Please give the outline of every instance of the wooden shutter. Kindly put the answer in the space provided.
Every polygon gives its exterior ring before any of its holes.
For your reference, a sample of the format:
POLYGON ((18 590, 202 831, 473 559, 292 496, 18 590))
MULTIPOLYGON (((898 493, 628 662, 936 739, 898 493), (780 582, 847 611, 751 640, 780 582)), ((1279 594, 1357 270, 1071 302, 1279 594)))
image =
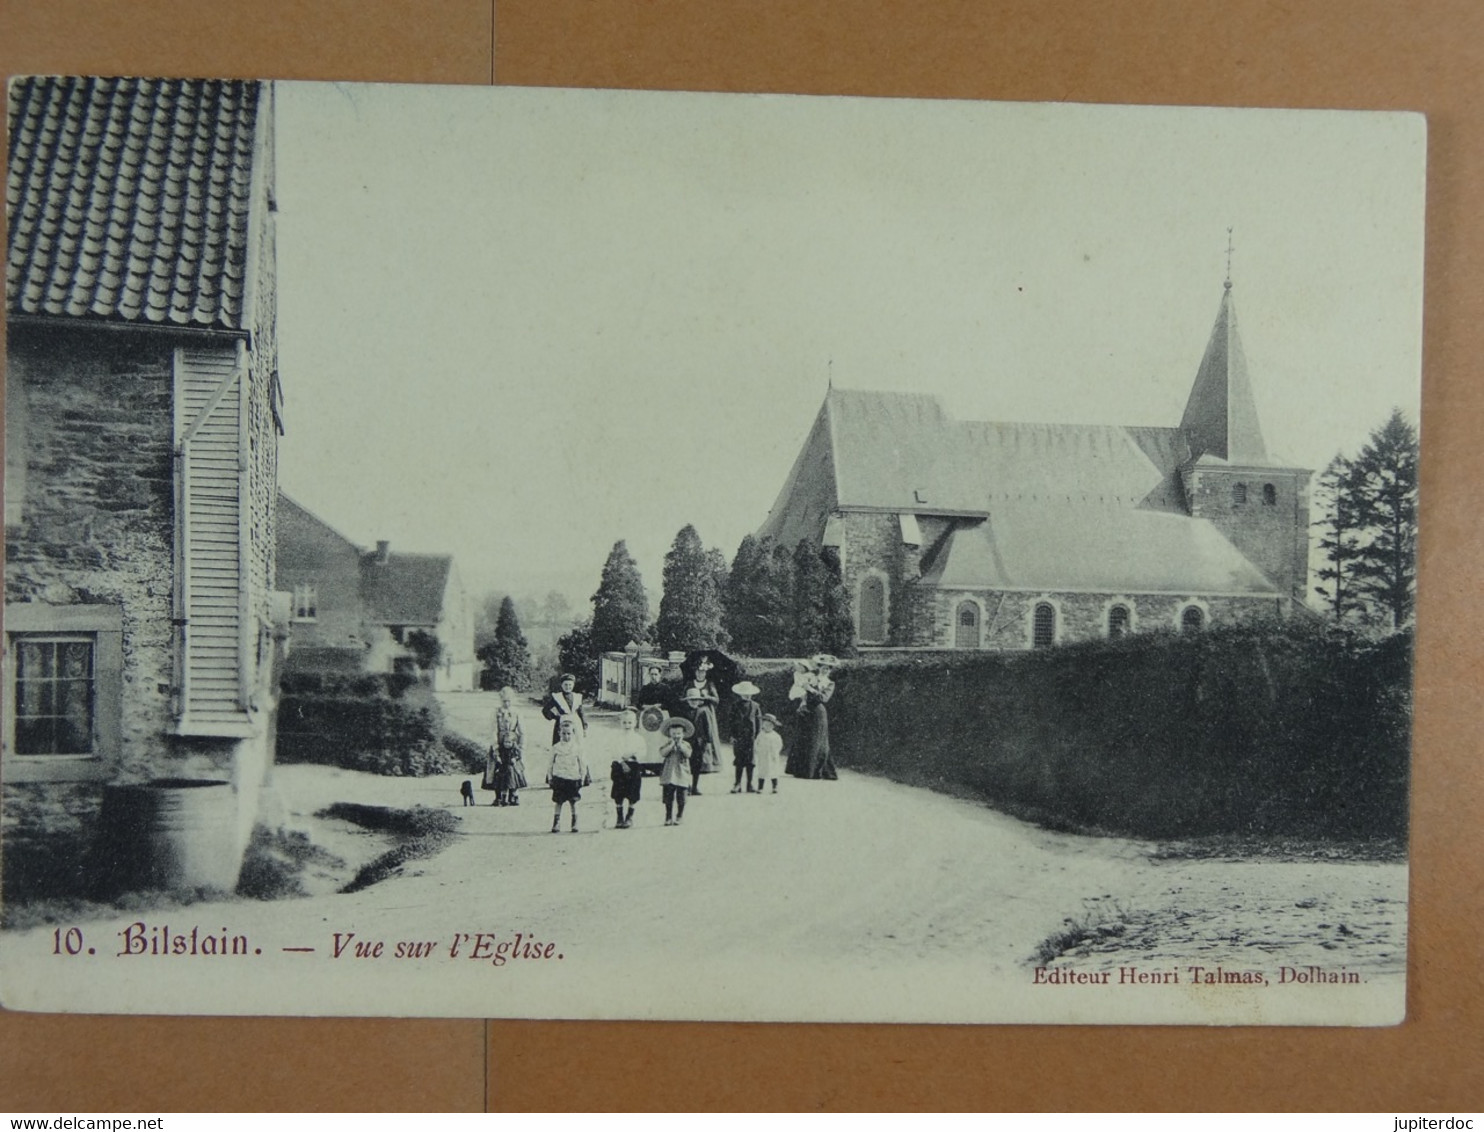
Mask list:
POLYGON ((213 724, 240 722, 244 714, 244 651, 245 583, 242 547, 244 460, 242 389, 245 372, 238 353, 219 348, 177 350, 177 417, 181 439, 178 449, 178 616, 183 628, 181 679, 184 731, 210 733, 213 724))

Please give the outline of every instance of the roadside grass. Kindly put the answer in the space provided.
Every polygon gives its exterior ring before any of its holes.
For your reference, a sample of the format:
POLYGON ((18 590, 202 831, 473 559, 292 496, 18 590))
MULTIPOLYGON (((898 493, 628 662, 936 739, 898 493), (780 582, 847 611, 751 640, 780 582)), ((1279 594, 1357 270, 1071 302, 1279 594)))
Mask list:
POLYGON ((451 841, 459 826, 460 818, 446 811, 420 806, 404 809, 353 803, 335 803, 314 815, 320 818, 346 820, 368 830, 389 835, 397 840, 397 844, 362 867, 353 879, 339 889, 341 893, 355 893, 399 873, 408 862, 433 856, 451 841))
POLYGON ((1131 909, 1120 901, 1109 896, 1083 900, 1083 910, 1079 915, 1065 918, 1063 928, 1053 933, 1039 943, 1034 952, 1035 962, 1045 965, 1067 954, 1087 954, 1108 941, 1123 938, 1137 919, 1131 909))
POLYGON ((1299 861, 1401 862, 1408 858, 1407 839, 1398 837, 1382 837, 1336 840, 1244 834, 1227 834, 1160 842, 1149 855, 1152 860, 1167 861, 1209 859, 1299 861))

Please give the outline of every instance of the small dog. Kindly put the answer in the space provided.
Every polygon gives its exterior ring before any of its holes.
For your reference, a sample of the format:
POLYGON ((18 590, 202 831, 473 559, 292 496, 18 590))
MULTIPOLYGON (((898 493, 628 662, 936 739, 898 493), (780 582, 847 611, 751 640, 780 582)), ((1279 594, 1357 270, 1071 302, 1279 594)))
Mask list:
POLYGON ((473 788, 471 780, 464 780, 461 785, 460 790, 463 806, 476 806, 473 788))

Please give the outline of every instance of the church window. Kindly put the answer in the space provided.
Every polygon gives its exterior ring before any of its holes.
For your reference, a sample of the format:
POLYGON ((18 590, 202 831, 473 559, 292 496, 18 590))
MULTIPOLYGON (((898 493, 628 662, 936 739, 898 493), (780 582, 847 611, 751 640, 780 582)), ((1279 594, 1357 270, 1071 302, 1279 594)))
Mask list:
POLYGON ((1180 624, 1181 632, 1191 634, 1200 632, 1204 628, 1205 618, 1204 612, 1198 605, 1188 605, 1181 611, 1180 624))
POLYGON ((1108 611, 1107 620, 1107 636, 1111 639, 1117 639, 1125 636, 1130 632, 1131 614, 1128 606, 1120 603, 1111 606, 1108 611))
POLYGON ((1266 506, 1274 506, 1277 501, 1277 494, 1275 485, 1271 483, 1263 484, 1263 504, 1266 506))
POLYGON ((1056 608, 1050 602, 1040 602, 1033 608, 1032 647, 1037 649, 1050 647, 1056 642, 1056 608))
POLYGON ((1244 483, 1235 483, 1232 488, 1232 501, 1234 505, 1244 505, 1247 501, 1247 485, 1244 483))
POLYGON ((862 581, 860 590, 859 613, 859 639, 863 642, 883 642, 887 636, 886 598, 884 579, 876 576, 869 576, 862 581))
POLYGON ((957 607, 954 647, 959 648, 980 648, 980 613, 978 605, 972 601, 964 601, 957 607))

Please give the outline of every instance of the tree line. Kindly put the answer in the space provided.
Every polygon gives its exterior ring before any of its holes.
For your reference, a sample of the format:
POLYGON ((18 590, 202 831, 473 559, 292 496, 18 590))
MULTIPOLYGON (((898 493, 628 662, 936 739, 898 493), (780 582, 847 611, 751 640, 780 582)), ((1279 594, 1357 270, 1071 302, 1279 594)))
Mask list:
POLYGON ((1319 476, 1314 497, 1321 563, 1315 592, 1328 619, 1338 626, 1400 630, 1411 622, 1415 603, 1419 443, 1418 432, 1397 408, 1353 458, 1338 453, 1319 476))
MULTIPOLYGON (((664 652, 716 648, 750 656, 800 656, 823 652, 846 656, 853 650, 854 630, 849 597, 842 580, 837 552, 803 540, 791 547, 751 535, 745 536, 729 564, 720 548, 706 548, 693 524, 680 529, 664 559, 661 597, 656 617, 651 621, 649 597, 638 568, 623 539, 615 543, 605 562, 589 616, 569 629, 557 642, 557 667, 575 674, 581 687, 596 688, 598 656, 623 649, 631 642, 664 652)), ((500 604, 492 635, 476 649, 485 671, 484 686, 529 689, 538 677, 515 601, 506 596, 500 604)))

